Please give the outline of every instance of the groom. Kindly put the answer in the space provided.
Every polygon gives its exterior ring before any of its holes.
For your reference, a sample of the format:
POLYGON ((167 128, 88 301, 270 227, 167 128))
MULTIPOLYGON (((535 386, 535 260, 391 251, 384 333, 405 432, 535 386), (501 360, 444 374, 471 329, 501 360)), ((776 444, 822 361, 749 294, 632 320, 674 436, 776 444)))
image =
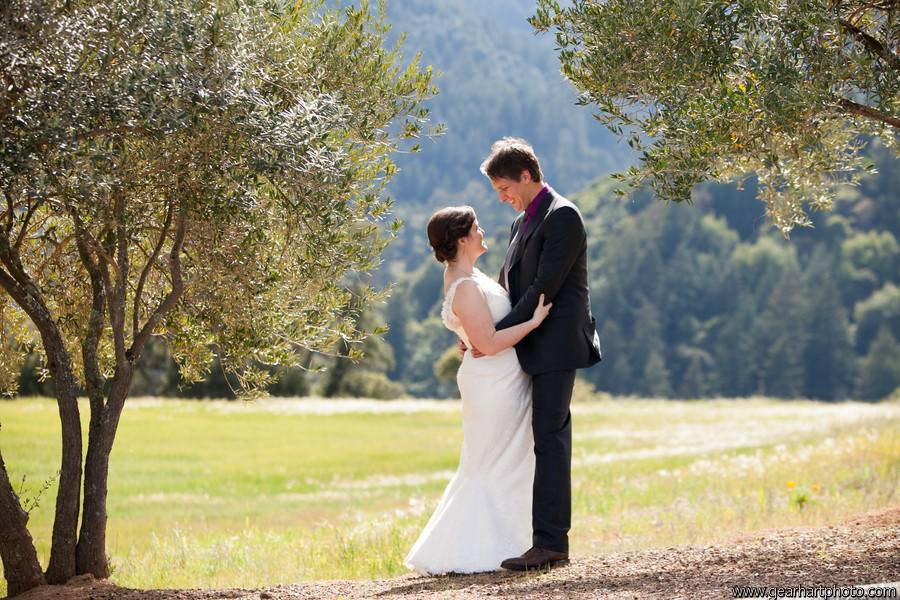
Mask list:
POLYGON ((564 565, 568 563, 568 533, 571 523, 571 417, 569 409, 576 369, 590 366, 601 360, 599 341, 591 314, 586 261, 586 234, 581 214, 575 205, 557 193, 544 182, 538 159, 529 144, 521 139, 505 138, 493 144, 490 154, 481 166, 481 172, 489 178, 501 201, 520 213, 511 227, 510 242, 500 276, 500 282, 510 294, 513 310, 494 327, 500 330, 525 322, 531 317, 542 293, 553 305, 548 318, 515 346, 518 359, 524 371, 532 376, 533 393, 532 422, 536 455, 532 513, 533 547, 522 555, 502 562, 502 568, 519 571, 564 565))

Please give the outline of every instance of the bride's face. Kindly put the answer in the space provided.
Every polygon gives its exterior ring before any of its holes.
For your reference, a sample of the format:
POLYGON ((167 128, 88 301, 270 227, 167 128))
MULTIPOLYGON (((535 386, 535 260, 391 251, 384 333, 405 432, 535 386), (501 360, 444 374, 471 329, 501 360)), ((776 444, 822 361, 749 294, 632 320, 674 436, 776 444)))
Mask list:
POLYGON ((467 236, 460 241, 465 244, 462 249, 470 255, 473 260, 488 250, 487 246, 484 240, 484 230, 480 227, 476 217, 467 236))

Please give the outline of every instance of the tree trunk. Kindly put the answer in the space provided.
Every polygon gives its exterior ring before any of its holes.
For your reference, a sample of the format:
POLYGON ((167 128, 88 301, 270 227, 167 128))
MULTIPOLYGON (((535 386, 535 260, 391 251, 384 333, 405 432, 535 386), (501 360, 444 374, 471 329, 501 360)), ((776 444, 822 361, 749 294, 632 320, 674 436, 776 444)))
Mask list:
POLYGON ((99 412, 92 409, 84 476, 84 495, 81 528, 76 552, 77 562, 76 570, 78 574, 90 573, 97 578, 106 578, 110 575, 105 549, 106 506, 109 450, 105 441, 103 421, 107 411, 103 407, 99 412))
POLYGON ((46 584, 31 536, 26 526, 28 515, 22 508, 9 480, 3 459, 0 454, 0 555, 7 584, 7 594, 11 597, 35 587, 46 584))
POLYGON ((6 237, 0 235, 0 261, 9 271, 0 268, 0 285, 27 314, 40 333, 47 360, 47 366, 53 380, 61 422, 62 452, 50 561, 46 575, 47 583, 64 583, 75 574, 77 533, 81 485, 82 445, 81 427, 76 394, 76 385, 72 369, 72 363, 64 345, 62 335, 48 308, 39 288, 24 270, 18 250, 13 248, 6 237))
POLYGON ((106 505, 108 489, 109 460, 124 403, 131 386, 134 366, 130 365, 119 370, 112 382, 108 401, 99 416, 92 414, 85 468, 84 499, 82 522, 77 548, 77 574, 89 573, 97 578, 108 578, 110 573, 105 544, 107 517, 106 505))
POLYGON ((82 346, 86 383, 91 401, 91 418, 85 470, 85 492, 82 523, 77 546, 77 573, 106 579, 110 573, 105 544, 107 517, 106 505, 108 490, 109 461, 124 403, 131 388, 135 368, 145 344, 152 334, 156 323, 176 305, 183 291, 180 262, 180 255, 185 233, 186 204, 180 207, 173 247, 170 254, 172 289, 152 313, 142 329, 138 329, 140 295, 146 275, 163 245, 173 212, 170 206, 163 232, 141 275, 134 301, 132 346, 126 349, 125 338, 126 296, 129 264, 128 249, 128 235, 124 225, 124 197, 118 191, 115 197, 116 228, 114 237, 108 238, 108 253, 116 252, 117 262, 116 282, 112 284, 105 262, 99 257, 95 260, 87 243, 80 219, 74 214, 80 256, 91 277, 93 294, 92 312, 87 335, 82 346), (104 303, 107 307, 114 342, 116 366, 107 401, 103 402, 103 381, 97 365, 97 342, 102 332, 104 303))
POLYGON ((40 330, 50 372, 54 383, 61 422, 62 444, 61 467, 52 537, 51 555, 46 575, 47 582, 53 584, 63 584, 76 574, 76 550, 82 468, 82 440, 80 418, 71 362, 55 324, 48 327, 37 324, 40 330))

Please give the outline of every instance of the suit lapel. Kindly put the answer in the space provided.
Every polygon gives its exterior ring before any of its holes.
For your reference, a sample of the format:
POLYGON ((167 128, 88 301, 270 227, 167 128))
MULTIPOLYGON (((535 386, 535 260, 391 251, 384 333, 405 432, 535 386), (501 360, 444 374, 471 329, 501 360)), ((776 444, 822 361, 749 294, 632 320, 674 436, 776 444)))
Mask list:
POLYGON ((499 279, 499 283, 508 290, 508 273, 511 266, 513 257, 516 253, 519 246, 519 241, 521 225, 523 220, 522 216, 519 216, 514 224, 512 236, 507 251, 501 271, 499 279))
POLYGON ((509 269, 512 269, 522 257, 527 244, 533 234, 545 218, 556 199, 556 195, 553 189, 549 188, 548 192, 549 198, 546 198, 534 218, 530 221, 526 230, 522 233, 515 249, 515 253, 509 263, 509 269))

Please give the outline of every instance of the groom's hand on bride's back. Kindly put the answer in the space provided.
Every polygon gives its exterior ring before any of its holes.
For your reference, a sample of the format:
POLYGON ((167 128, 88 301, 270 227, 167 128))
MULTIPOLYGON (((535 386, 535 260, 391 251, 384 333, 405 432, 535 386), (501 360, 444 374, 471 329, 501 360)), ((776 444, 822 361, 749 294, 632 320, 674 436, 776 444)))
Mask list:
MULTIPOLYGON (((458 346, 461 359, 468 348, 462 339, 458 339, 458 346)), ((474 346, 472 349, 472 354, 474 358, 479 358, 485 355, 476 348, 474 346)))

